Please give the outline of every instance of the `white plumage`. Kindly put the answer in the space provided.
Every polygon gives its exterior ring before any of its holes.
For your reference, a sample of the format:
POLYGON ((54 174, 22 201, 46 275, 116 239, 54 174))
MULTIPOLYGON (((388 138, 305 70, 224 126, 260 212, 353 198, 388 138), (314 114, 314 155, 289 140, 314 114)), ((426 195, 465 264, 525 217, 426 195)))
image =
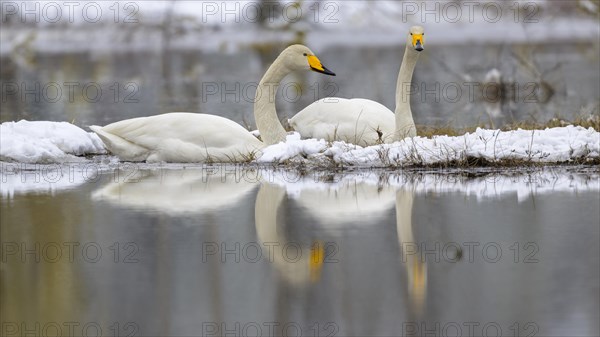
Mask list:
POLYGON ((303 138, 315 138, 330 141, 339 140, 363 146, 385 143, 390 143, 394 142, 395 122, 394 113, 383 105, 374 101, 363 99, 325 98, 310 105, 289 120, 290 126, 301 134, 303 138))
POLYGON ((326 98, 313 103, 289 120, 290 126, 304 138, 313 138, 324 139, 328 141, 343 141, 362 146, 368 146, 392 142, 416 136, 416 127, 414 122, 410 105, 410 90, 413 73, 420 53, 423 49, 424 43, 424 29, 419 26, 412 26, 407 39, 404 57, 399 72, 396 89, 396 107, 394 112, 377 102, 365 99, 326 98))
POLYGON ((252 153, 260 150, 265 145, 240 125, 228 119, 213 115, 189 113, 170 113, 155 116, 136 118, 121 121, 102 127, 95 126, 89 127, 97 133, 111 152, 118 155, 121 160, 128 161, 167 162, 237 162, 242 161, 252 153))
POLYGON ((109 151, 125 161, 169 162, 221 162, 225 163, 236 162, 245 162, 255 158, 263 147, 285 141, 286 133, 277 116, 274 99, 277 86, 286 75, 296 70, 312 70, 328 75, 335 75, 321 64, 317 57, 306 46, 294 45, 285 49, 268 69, 258 86, 254 108, 255 117, 263 142, 259 141, 255 136, 240 125, 228 119, 216 115, 188 113, 170 113, 156 116, 135 118, 121 121, 103 127, 97 126, 90 127, 103 141, 109 151))

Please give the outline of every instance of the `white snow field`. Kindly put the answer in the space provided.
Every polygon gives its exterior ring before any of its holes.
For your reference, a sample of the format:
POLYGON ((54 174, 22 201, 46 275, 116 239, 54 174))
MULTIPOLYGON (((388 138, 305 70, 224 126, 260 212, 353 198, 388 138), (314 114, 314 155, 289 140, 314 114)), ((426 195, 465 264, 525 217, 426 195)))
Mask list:
MULTIPOLYGON (((600 133, 591 128, 567 126, 556 128, 530 131, 520 130, 508 131, 477 129, 476 132, 454 137, 446 136, 436 136, 432 138, 416 137, 390 144, 362 147, 341 142, 330 143, 323 140, 311 139, 302 140, 297 133, 290 134, 285 142, 266 147, 256 162, 260 163, 291 164, 300 161, 310 165, 339 165, 361 167, 384 167, 441 165, 480 159, 490 162, 499 163, 514 160, 538 163, 568 163, 576 160, 578 163, 600 159, 600 133)), ((101 140, 94 134, 66 122, 39 122, 19 121, 0 124, 0 160, 8 162, 33 163, 60 163, 86 160, 77 156, 100 154, 106 153, 101 140)))
POLYGON ((78 160, 77 156, 105 153, 103 143, 96 134, 87 132, 72 124, 65 122, 31 121, 22 120, 18 122, 7 122, 0 124, 0 160, 27 163, 55 163, 78 160))
POLYGON ((574 126, 529 131, 521 130, 508 131, 477 129, 476 132, 454 137, 446 136, 435 136, 431 139, 420 137, 410 138, 391 144, 384 144, 365 148, 341 142, 328 143, 323 140, 301 140, 298 134, 289 135, 286 142, 267 147, 258 161, 264 163, 283 162, 300 157, 319 162, 326 159, 336 164, 366 167, 377 167, 448 164, 469 159, 481 159, 491 162, 498 162, 516 160, 540 163, 566 163, 574 160, 583 161, 600 158, 600 133, 591 128, 587 129, 574 126))

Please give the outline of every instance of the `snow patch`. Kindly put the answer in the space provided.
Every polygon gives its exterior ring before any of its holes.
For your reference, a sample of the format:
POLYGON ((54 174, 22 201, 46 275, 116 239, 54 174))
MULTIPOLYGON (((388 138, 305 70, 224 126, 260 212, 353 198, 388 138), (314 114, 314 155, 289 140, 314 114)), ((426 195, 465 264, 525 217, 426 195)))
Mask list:
POLYGON ((286 142, 282 142, 265 148, 261 157, 257 161, 260 163, 264 163, 283 162, 296 157, 308 157, 319 154, 327 149, 327 145, 324 140, 310 139, 302 140, 299 133, 293 133, 287 136, 286 142))
POLYGON ((301 156, 306 160, 318 162, 319 159, 327 158, 335 164, 364 167, 385 167, 394 166, 448 164, 469 159, 481 159, 491 162, 498 162, 514 160, 539 163, 563 163, 575 160, 590 160, 600 158, 600 133, 591 128, 587 129, 574 126, 568 126, 541 130, 517 130, 509 131, 478 129, 473 133, 468 133, 462 136, 435 136, 431 139, 422 137, 409 138, 392 144, 363 147, 336 141, 329 146, 324 140, 300 140, 297 135, 288 137, 287 142, 267 147, 258 162, 283 162, 301 156))
POLYGON ((33 122, 24 120, 17 122, 8 122, 0 124, 0 161, 13 161, 25 163, 57 163, 77 160, 76 156, 105 153, 103 144, 96 134, 87 132, 76 126, 66 122, 37 121, 33 122))

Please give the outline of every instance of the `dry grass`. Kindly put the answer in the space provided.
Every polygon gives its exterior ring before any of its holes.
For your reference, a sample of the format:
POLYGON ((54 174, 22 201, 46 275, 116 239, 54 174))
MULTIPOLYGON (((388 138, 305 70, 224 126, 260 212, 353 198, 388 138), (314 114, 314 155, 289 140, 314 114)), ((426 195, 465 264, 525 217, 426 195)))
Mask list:
POLYGON ((473 133, 478 127, 484 128, 484 126, 482 125, 463 128, 456 128, 449 124, 445 125, 432 126, 428 125, 417 125, 417 135, 422 137, 431 138, 434 136, 440 136, 444 135, 449 136, 459 136, 463 135, 467 133, 473 133))

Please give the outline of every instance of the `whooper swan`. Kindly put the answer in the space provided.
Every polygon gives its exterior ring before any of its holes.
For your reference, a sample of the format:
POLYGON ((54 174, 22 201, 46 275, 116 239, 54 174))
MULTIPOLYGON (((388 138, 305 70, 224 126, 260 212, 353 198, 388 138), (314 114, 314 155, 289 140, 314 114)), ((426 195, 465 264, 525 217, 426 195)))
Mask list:
POLYGON ((113 123, 103 127, 95 126, 89 127, 102 139, 108 150, 124 161, 171 162, 234 162, 247 161, 263 147, 285 141, 286 133, 277 116, 274 98, 280 82, 289 73, 299 70, 311 70, 335 77, 334 73, 325 68, 310 49, 302 45, 293 45, 284 50, 266 72, 257 88, 254 111, 257 126, 260 132, 263 143, 240 125, 226 118, 213 115, 189 113, 170 113, 154 116, 129 119, 113 123))
POLYGON ((398 78, 396 90, 396 105, 395 118, 393 112, 379 103, 365 99, 327 98, 314 102, 289 120, 290 126, 305 138, 311 138, 324 139, 328 141, 339 140, 363 146, 368 146, 383 143, 389 143, 409 137, 416 137, 416 130, 412 115, 409 98, 410 86, 415 66, 420 53, 424 48, 424 29, 419 26, 412 26, 408 36, 406 48, 398 78))

